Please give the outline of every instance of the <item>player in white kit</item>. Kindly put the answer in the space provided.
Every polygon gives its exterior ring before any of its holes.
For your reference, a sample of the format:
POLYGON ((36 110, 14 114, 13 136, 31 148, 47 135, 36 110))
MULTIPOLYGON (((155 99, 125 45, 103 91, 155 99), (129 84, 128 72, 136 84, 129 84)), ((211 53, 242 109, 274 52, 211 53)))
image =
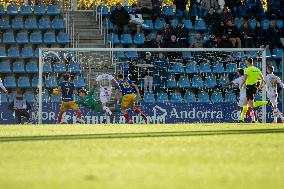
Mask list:
MULTIPOLYGON (((110 116, 111 120, 113 119, 113 114, 109 107, 106 105, 110 102, 112 91, 112 81, 115 81, 113 76, 107 73, 108 71, 108 67, 106 66, 104 66, 103 70, 103 74, 99 75, 96 79, 100 88, 100 97, 99 97, 102 104, 102 107, 106 114, 110 116)), ((106 117, 105 120, 102 122, 106 123, 106 117)))
POLYGON ((280 85, 283 89, 284 85, 278 76, 274 75, 274 67, 272 66, 267 66, 267 75, 265 78, 267 92, 267 96, 273 108, 273 114, 274 118, 273 123, 277 123, 278 117, 280 117, 282 122, 283 123, 284 123, 284 119, 282 114, 279 110, 277 106, 278 104, 278 85, 280 85))

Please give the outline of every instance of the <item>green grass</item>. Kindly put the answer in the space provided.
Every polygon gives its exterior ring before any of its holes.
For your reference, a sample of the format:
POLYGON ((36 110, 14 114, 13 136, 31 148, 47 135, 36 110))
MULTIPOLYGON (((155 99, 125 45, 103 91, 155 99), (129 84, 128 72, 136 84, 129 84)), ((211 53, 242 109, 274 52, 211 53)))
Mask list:
POLYGON ((230 124, 189 124, 185 125, 136 125, 96 126, 76 125, 16 126, 0 126, 0 189, 54 189, 61 188, 76 189, 80 188, 87 189, 91 188, 122 189, 142 188, 165 189, 194 188, 229 189, 279 189, 284 189, 284 127, 280 124, 276 125, 268 124, 244 125, 230 124))

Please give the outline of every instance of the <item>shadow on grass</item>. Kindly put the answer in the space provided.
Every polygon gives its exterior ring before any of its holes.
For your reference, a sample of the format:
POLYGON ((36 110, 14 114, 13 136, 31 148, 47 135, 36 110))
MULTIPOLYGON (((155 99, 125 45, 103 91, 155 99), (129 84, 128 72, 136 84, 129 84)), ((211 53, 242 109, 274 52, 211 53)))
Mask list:
POLYGON ((66 135, 57 135, 35 136, 22 136, 4 137, 0 137, 0 143, 3 142, 7 142, 28 141, 37 141, 60 140, 69 140, 92 139, 109 139, 132 138, 137 138, 160 137, 176 137, 197 136, 201 136, 224 135, 232 135, 255 134, 269 134, 284 133, 284 129, 248 129, 246 130, 225 130, 203 131, 184 131, 162 132, 152 132, 130 133, 119 133, 97 134, 88 134, 66 135))

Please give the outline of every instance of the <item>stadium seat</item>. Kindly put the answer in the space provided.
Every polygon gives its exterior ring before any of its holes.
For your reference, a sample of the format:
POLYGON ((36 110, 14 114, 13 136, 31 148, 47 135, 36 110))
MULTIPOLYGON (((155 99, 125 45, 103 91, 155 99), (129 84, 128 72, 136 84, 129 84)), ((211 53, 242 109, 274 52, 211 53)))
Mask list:
POLYGON ((200 73, 203 74, 207 74, 212 72, 211 68, 210 63, 201 63, 199 69, 200 69, 200 73))
POLYGON ((50 102, 54 103, 58 103, 61 102, 61 99, 59 95, 57 95, 51 94, 50 97, 50 102))
POLYGON ((173 78, 169 78, 167 81, 167 87, 172 89, 177 87, 177 84, 175 79, 173 78))
POLYGON ((48 5, 46 13, 48 14, 46 15, 52 16, 56 16, 60 14, 60 12, 59 8, 55 5, 48 5))
POLYGON ((196 102, 196 98, 194 93, 188 92, 184 95, 184 101, 187 103, 191 103, 196 102))
POLYGON ((202 31, 207 30, 205 23, 205 21, 203 20, 196 20, 195 23, 195 28, 194 26, 195 30, 197 30, 202 31))
POLYGON ((40 44, 44 41, 42 41, 42 36, 40 32, 34 32, 30 34, 30 43, 33 44, 40 44))
POLYGON ((0 100, 1 103, 5 103, 10 102, 8 100, 8 96, 7 95, 2 93, 0 96, 1 99, 0 100))
POLYGON ((157 96, 157 102, 164 102, 162 103, 166 102, 170 102, 169 101, 167 93, 158 93, 157 96))
POLYGON ((135 34, 134 39, 134 44, 139 45, 143 45, 145 41, 145 37, 144 34, 135 34))
POLYGON ((52 29, 56 29, 60 30, 61 29, 65 29, 63 19, 59 18, 56 18, 52 20, 51 27, 52 29))
POLYGON ((22 58, 33 58, 34 56, 32 47, 26 47, 22 48, 22 58))
POLYGON ((165 24, 165 21, 163 20, 159 20, 161 19, 157 20, 156 21, 154 26, 155 30, 162 30, 165 24))
POLYGON ((43 37, 43 42, 46 44, 55 44, 56 42, 56 40, 55 33, 50 31, 48 32, 46 32, 43 37))
POLYGON ((127 51, 126 53, 125 51, 125 56, 130 59, 138 59, 138 53, 135 51, 127 51))
POLYGON ((246 66, 245 62, 240 62, 240 66, 239 67, 243 69, 247 67, 246 66))
POLYGON ((209 96, 207 92, 202 91, 202 93, 201 91, 198 95, 198 101, 201 102, 210 102, 209 96))
POLYGON ((258 56, 256 51, 247 51, 246 54, 247 57, 250 58, 254 58, 254 59, 258 57, 256 56, 258 56))
POLYGON ((206 78, 205 81, 205 87, 210 89, 214 89, 216 87, 217 83, 216 78, 214 77, 208 77, 210 78, 206 78))
POLYGON ((248 21, 250 28, 254 30, 256 26, 257 21, 254 19, 252 19, 248 21))
POLYGON ((124 8, 128 13, 132 11, 132 7, 130 6, 124 6, 124 8))
POLYGON ((184 89, 190 88, 190 82, 188 78, 186 77, 181 77, 178 82, 177 84, 179 88, 184 89))
POLYGON ((39 78, 36 74, 32 79, 31 84, 32 82, 32 87, 35 88, 39 87, 38 86, 38 82, 39 78))
POLYGON ((23 19, 22 17, 14 17, 16 18, 12 19, 11 24, 12 29, 17 30, 23 29, 24 28, 24 24, 23 19))
POLYGON ((9 53, 7 53, 9 57, 14 58, 20 58, 19 48, 17 47, 10 47, 7 52, 9 53))
POLYGON ((0 57, 5 57, 6 55, 6 53, 5 46, 0 46, 0 57))
POLYGON ((279 27, 277 28, 282 28, 283 26, 283 20, 276 20, 276 25, 279 27))
POLYGON ((101 13, 103 17, 108 17, 109 15, 108 9, 107 6, 103 6, 105 5, 101 6, 100 10, 100 14, 101 13))
POLYGON ((192 56, 191 52, 182 52, 182 58, 187 59, 193 58, 192 57, 192 56))
POLYGON ((43 66, 43 72, 45 73, 49 73, 53 72, 53 70, 50 62, 45 62, 43 66))
POLYGON ((272 56, 277 59, 281 59, 283 55, 283 49, 273 49, 273 53, 272 56))
POLYGON ((66 71, 66 67, 65 62, 56 62, 54 65, 54 72, 57 73, 65 73, 66 71))
POLYGON ((233 52, 233 57, 240 59, 243 59, 245 57, 245 53, 243 51, 239 51, 237 52, 233 52))
POLYGON ((185 71, 187 74, 194 74, 198 73, 197 64, 196 62, 191 62, 187 63, 185 71))
POLYGON ((109 34, 108 36, 108 40, 109 44, 110 42, 114 44, 114 45, 119 44, 120 44, 120 40, 119 39, 118 34, 117 34, 111 33, 113 34, 109 34))
POLYGON ((23 96, 26 100, 26 101, 30 103, 34 103, 35 101, 35 96, 33 92, 31 91, 24 93, 23 96))
POLYGON ((204 86, 202 79, 198 76, 194 76, 192 80, 192 88, 197 88, 198 89, 203 88, 203 84, 204 86))
POLYGON ((186 19, 184 20, 183 21, 184 25, 187 29, 192 30, 194 29, 193 25, 191 21, 192 20, 186 19))
POLYGON ((21 88, 30 88, 31 87, 30 83, 29 78, 25 76, 21 76, 20 78, 19 76, 18 83, 18 87, 21 88))
POLYGON ((267 30, 269 27, 270 21, 266 19, 265 19, 261 21, 261 25, 264 30, 267 30))
POLYGON ((170 101, 174 103, 182 103, 183 101, 183 97, 182 99, 181 93, 176 92, 174 93, 170 96, 170 101))
POLYGON ((14 44, 15 42, 14 33, 10 31, 6 32, 3 34, 3 43, 6 44, 14 44))
POLYGON ((181 74, 185 73, 183 66, 183 64, 181 63, 174 63, 173 65, 169 70, 170 73, 177 74, 181 74))
POLYGON ((43 18, 39 19, 38 26, 40 30, 46 30, 51 28, 50 24, 51 26, 50 19, 47 17, 41 17, 43 18))
POLYGON ((194 34, 189 34, 188 41, 190 44, 193 43, 195 36, 194 34))
POLYGON ((236 97, 235 93, 230 92, 226 92, 225 95, 225 102, 236 102, 237 100, 236 101, 236 97))
POLYGON ((223 63, 216 63, 213 67, 213 73, 216 74, 221 74, 225 72, 224 70, 223 63))
POLYGON ((174 19, 169 22, 171 22, 171 26, 174 28, 176 28, 178 24, 178 20, 176 19, 174 19))
POLYGON ((14 76, 6 76, 4 79, 4 86, 7 88, 16 88, 17 87, 16 84, 16 80, 14 76))
POLYGON ((131 34, 122 34, 121 37, 121 44, 126 45, 134 44, 133 43, 131 34))
POLYGON ((73 73, 80 73, 81 72, 80 63, 78 62, 71 61, 69 64, 68 68, 68 72, 73 73))
POLYGON ((50 77, 45 79, 45 87, 50 88, 55 88, 59 85, 58 84, 56 80, 55 76, 50 76, 50 77))
POLYGON ((272 51, 268 48, 266 48, 266 57, 268 58, 272 57, 271 52, 272 51))
POLYGON ((12 92, 8 94, 8 98, 9 102, 15 101, 13 100, 15 99, 17 94, 16 91, 12 91, 12 92))
POLYGON ((25 67, 23 62, 21 61, 17 61, 13 63, 13 72, 16 73, 25 73, 25 67))
POLYGON ((211 96, 211 101, 214 103, 219 102, 223 102, 223 100, 222 93, 218 92, 213 92, 211 96))
POLYGON ((279 67, 279 72, 282 73, 283 69, 283 65, 281 63, 279 67))
POLYGON ((115 10, 116 6, 115 5, 111 5, 113 6, 110 6, 110 13, 115 10))
POLYGON ((25 68, 27 73, 38 73, 38 64, 35 62, 29 62, 27 63, 25 68))
POLYGON ((155 102, 155 98, 153 93, 147 92, 146 92, 143 97, 143 101, 147 103, 151 103, 155 102))
POLYGON ((32 10, 30 5, 21 5, 20 10, 21 15, 26 16, 32 15, 32 13, 33 15, 32 10))
POLYGON ((113 30, 113 25, 111 21, 109 20, 107 20, 107 30, 109 31, 113 30))
POLYGON ((154 26, 152 20, 144 20, 143 24, 145 24, 141 27, 145 30, 150 30, 148 31, 154 30, 154 26), (147 26, 149 27, 146 27, 147 26))
POLYGON ((65 45, 69 43, 70 41, 68 34, 63 32, 59 32, 57 36, 57 41, 60 45, 61 44, 65 45))
POLYGON ((237 64, 235 63, 230 63, 226 64, 226 73, 232 74, 236 73, 237 69, 237 64))
POLYGON ((35 30, 38 29, 37 21, 35 17, 31 16, 32 17, 28 17, 25 21, 25 29, 31 30, 35 30))
POLYGON ((23 32, 19 32, 16 37, 16 42, 19 44, 25 44, 29 43, 28 33, 24 31, 23 32))
POLYGON ((9 4, 7 8, 7 14, 10 15, 17 15, 18 13, 18 6, 15 4, 9 4))
POLYGON ((43 15, 44 15, 46 11, 45 10, 44 6, 42 5, 36 5, 34 8, 34 15, 38 16, 43 15))
POLYGON ((1 3, 0 6, 0 15, 4 15, 5 14, 5 10, 3 5, 1 3))
POLYGON ((0 29, 9 29, 10 27, 9 19, 7 18, 1 18, 0 21, 0 29))
POLYGON ((126 52, 120 51, 116 51, 118 52, 114 52, 114 58, 121 59, 125 59, 126 58, 125 53, 126 52))
POLYGON ((0 64, 0 72, 3 73, 11 73, 12 72, 10 64, 8 61, 1 61, 0 64))
POLYGON ((224 88, 228 88, 230 86, 223 86, 224 84, 229 82, 230 81, 228 77, 222 77, 220 78, 218 83, 220 83, 218 84, 224 87, 224 88))
POLYGON ((244 20, 242 18, 240 19, 235 19, 235 25, 239 28, 237 29, 241 28, 242 24, 243 26, 244 20))
POLYGON ((74 83, 77 88, 82 88, 86 87, 86 85, 85 81, 83 77, 77 77, 74 79, 74 83))
POLYGON ((262 100, 262 94, 261 93, 257 93, 254 98, 255 98, 255 101, 259 101, 262 100))
POLYGON ((175 14, 173 10, 173 7, 171 6, 163 6, 162 9, 162 15, 165 16, 169 17, 173 17, 175 14))

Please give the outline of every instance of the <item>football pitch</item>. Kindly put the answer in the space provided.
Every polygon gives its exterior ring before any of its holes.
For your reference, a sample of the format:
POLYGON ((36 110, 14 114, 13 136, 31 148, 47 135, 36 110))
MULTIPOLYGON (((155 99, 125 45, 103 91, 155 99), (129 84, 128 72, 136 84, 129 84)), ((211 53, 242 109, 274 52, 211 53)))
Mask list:
POLYGON ((182 188, 238 189, 279 189, 284 189, 284 125, 280 124, 183 124, 179 125, 60 125, 28 126, 0 126, 0 189, 60 189, 64 188, 73 189, 92 189, 96 188, 117 189, 178 189, 182 188))

